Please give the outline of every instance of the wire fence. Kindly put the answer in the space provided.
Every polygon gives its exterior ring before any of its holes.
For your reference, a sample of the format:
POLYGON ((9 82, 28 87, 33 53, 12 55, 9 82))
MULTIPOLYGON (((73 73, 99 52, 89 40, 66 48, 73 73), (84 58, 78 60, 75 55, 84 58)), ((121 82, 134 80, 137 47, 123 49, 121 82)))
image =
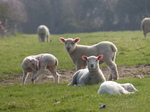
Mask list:
POLYGON ((0 37, 3 37, 7 35, 12 35, 20 31, 18 30, 21 28, 19 28, 17 23, 15 22, 10 21, 7 19, 3 20, 0 20, 0 37))

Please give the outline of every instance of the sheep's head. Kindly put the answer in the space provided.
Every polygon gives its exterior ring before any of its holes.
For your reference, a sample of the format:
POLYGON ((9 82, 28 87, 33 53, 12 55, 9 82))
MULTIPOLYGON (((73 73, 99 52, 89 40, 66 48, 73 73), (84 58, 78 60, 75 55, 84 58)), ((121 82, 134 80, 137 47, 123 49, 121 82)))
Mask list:
POLYGON ((65 47, 68 52, 71 53, 75 50, 76 46, 76 45, 80 40, 80 38, 71 39, 73 38, 71 38, 65 39, 61 37, 60 40, 62 42, 65 44, 65 47))
POLYGON ((37 59, 33 58, 26 58, 27 61, 28 59, 28 66, 34 71, 38 71, 39 69, 39 61, 37 59))
POLYGON ((130 83, 124 83, 126 84, 121 84, 122 87, 129 92, 138 92, 138 90, 130 83))
POLYGON ((103 55, 99 55, 98 57, 94 56, 88 56, 90 57, 84 56, 82 56, 82 59, 86 61, 88 69, 91 71, 95 71, 95 70, 99 69, 99 59, 100 61, 103 57, 103 55))

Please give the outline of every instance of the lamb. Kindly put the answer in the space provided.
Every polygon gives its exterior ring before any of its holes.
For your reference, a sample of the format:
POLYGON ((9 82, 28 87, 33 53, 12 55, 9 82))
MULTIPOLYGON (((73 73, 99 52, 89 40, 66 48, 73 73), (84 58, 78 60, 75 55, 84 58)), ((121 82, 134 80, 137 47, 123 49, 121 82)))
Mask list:
POLYGON ((100 86, 98 90, 98 94, 129 94, 134 93, 138 91, 131 83, 120 84, 116 82, 112 81, 107 81, 103 82, 100 86))
POLYGON ((81 85, 94 84, 98 84, 99 82, 103 83, 102 82, 106 81, 106 80, 102 72, 99 67, 99 60, 101 60, 103 56, 101 55, 97 56, 99 57, 93 56, 88 56, 90 57, 84 56, 82 56, 82 59, 86 61, 87 65, 87 68, 78 70, 73 76, 73 78, 70 84, 67 85, 81 85))
POLYGON ((146 35, 149 31, 150 33, 150 18, 144 18, 141 23, 141 28, 143 31, 144 37, 146 37, 146 35))
POLYGON ((104 58, 103 59, 99 61, 99 65, 100 64, 104 62, 106 63, 110 70, 110 74, 108 79, 111 80, 117 80, 118 78, 118 73, 117 66, 115 62, 116 55, 117 49, 117 48, 113 43, 106 41, 101 42, 91 46, 80 45, 76 44, 80 41, 80 38, 73 39, 71 38, 66 39, 62 38, 60 38, 60 41, 63 43, 65 43, 65 47, 74 64, 76 65, 76 70, 78 70, 82 68, 85 68, 86 66, 86 62, 80 58, 84 55, 89 56, 95 55, 93 56, 103 55, 104 58))
POLYGON ((37 30, 37 33, 39 38, 39 42, 49 42, 50 34, 48 27, 44 25, 40 25, 37 30))
POLYGON ((43 73, 44 73, 47 68, 51 73, 53 75, 54 81, 55 83, 59 83, 59 74, 57 72, 57 68, 56 68, 58 65, 58 61, 56 57, 51 54, 45 53, 43 54, 35 55, 26 57, 23 61, 21 66, 23 71, 23 74, 22 85, 24 85, 29 72, 32 72, 33 73, 31 81, 32 81, 33 84, 34 82, 34 80, 43 73))

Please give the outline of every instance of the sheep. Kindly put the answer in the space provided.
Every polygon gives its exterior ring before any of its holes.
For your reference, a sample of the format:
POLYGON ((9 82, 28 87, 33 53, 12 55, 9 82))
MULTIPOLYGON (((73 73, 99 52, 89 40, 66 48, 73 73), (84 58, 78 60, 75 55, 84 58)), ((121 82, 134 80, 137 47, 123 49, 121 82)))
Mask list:
POLYGON ((93 56, 88 56, 90 57, 84 56, 82 56, 82 59, 86 61, 87 65, 87 68, 78 70, 73 76, 73 78, 70 84, 67 85, 83 85, 92 84, 96 84, 100 82, 102 83, 102 82, 106 81, 106 80, 102 72, 99 67, 99 60, 101 60, 103 56, 101 55, 97 56, 99 57, 93 56))
POLYGON ((143 34, 145 38, 146 36, 146 35, 149 31, 150 33, 150 18, 144 18, 141 23, 141 29, 143 30, 143 34))
POLYGON ((34 82, 34 80, 48 69, 51 73, 53 75, 54 81, 55 83, 59 83, 59 74, 57 72, 57 68, 56 68, 58 65, 58 61, 56 57, 51 54, 45 53, 44 54, 34 55, 26 57, 23 61, 21 65, 23 72, 22 85, 24 85, 29 72, 32 72, 33 74, 31 80, 33 84, 34 82))
POLYGON ((39 42, 49 42, 50 34, 48 27, 44 25, 40 25, 37 30, 38 38, 39 38, 39 42))
POLYGON ((103 59, 99 61, 99 65, 100 64, 104 62, 106 63, 110 70, 110 74, 108 80, 117 80, 119 78, 118 75, 117 64, 116 66, 115 60, 116 56, 117 48, 113 43, 107 41, 103 41, 94 45, 90 46, 80 45, 76 44, 80 41, 80 38, 71 39, 73 38, 71 38, 65 39, 61 37, 60 36, 60 41, 65 44, 66 51, 67 51, 73 62, 76 66, 76 70, 78 70, 82 68, 85 68, 86 66, 86 62, 80 58, 84 55, 88 56, 95 55, 93 56, 103 55, 104 58, 103 59))
POLYGON ((138 91, 131 83, 120 84, 116 82, 112 81, 107 81, 103 82, 100 86, 98 90, 98 94, 129 94, 134 93, 138 91))

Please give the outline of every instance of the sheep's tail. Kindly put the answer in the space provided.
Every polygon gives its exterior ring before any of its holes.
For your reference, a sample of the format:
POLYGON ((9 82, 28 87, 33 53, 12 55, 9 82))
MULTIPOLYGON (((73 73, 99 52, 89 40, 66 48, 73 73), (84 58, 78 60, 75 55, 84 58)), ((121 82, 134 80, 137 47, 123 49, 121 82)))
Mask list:
POLYGON ((113 44, 112 43, 111 48, 113 52, 117 52, 118 51, 117 47, 113 44))
POLYGON ((56 58, 55 65, 58 66, 58 60, 56 58))

